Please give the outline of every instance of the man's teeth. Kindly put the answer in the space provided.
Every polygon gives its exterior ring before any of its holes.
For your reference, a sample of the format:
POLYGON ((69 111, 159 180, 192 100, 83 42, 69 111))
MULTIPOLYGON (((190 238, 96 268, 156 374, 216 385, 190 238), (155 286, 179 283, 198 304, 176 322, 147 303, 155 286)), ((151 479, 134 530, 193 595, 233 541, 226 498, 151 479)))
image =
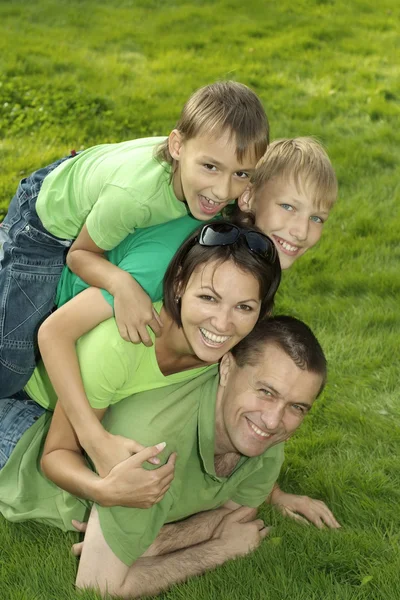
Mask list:
POLYGON ((203 328, 199 328, 203 336, 208 340, 214 343, 216 343, 221 344, 227 341, 230 337, 231 336, 222 336, 214 334, 210 332, 203 328))
POLYGON ((283 240, 278 240, 279 244, 285 249, 288 251, 289 251, 293 252, 298 250, 298 247, 296 246, 291 246, 290 244, 283 240))
POLYGON ((259 435, 266 438, 269 438, 271 434, 265 432, 258 428, 256 425, 249 421, 249 423, 252 429, 259 435))

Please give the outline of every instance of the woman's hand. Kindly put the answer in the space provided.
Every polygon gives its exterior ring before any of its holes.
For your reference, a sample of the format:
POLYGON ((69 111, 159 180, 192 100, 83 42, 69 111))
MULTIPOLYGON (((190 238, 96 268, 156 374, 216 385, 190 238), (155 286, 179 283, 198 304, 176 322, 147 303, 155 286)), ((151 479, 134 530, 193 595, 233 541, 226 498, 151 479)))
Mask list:
POLYGON ((311 522, 317 527, 321 529, 325 526, 332 528, 340 528, 341 526, 336 520, 333 514, 324 502, 306 496, 284 493, 277 485, 272 492, 268 502, 273 505, 284 515, 308 525, 311 522))
POLYGON ((176 453, 171 454, 166 464, 153 470, 144 469, 142 465, 157 453, 156 445, 144 449, 115 466, 106 477, 98 480, 97 487, 96 501, 101 505, 106 507, 119 506, 134 508, 149 508, 160 501, 168 490, 173 479, 176 459, 176 453))
POLYGON ((157 337, 161 334, 162 322, 157 312, 154 308, 150 298, 139 284, 128 274, 121 271, 120 284, 116 286, 113 291, 114 299, 114 307, 115 317, 119 332, 122 338, 136 344, 141 342, 147 346, 151 346, 152 342, 146 326, 149 326, 157 337))
MULTIPOLYGON (((118 435, 113 435, 102 428, 96 431, 96 437, 91 437, 87 442, 83 444, 84 449, 92 461, 100 477, 106 477, 115 466, 124 461, 133 455, 144 450, 145 446, 131 439, 118 435)), ((153 454, 149 456, 148 461, 153 464, 159 464, 160 460, 156 457, 165 447, 165 443, 161 443, 154 446, 153 454)))

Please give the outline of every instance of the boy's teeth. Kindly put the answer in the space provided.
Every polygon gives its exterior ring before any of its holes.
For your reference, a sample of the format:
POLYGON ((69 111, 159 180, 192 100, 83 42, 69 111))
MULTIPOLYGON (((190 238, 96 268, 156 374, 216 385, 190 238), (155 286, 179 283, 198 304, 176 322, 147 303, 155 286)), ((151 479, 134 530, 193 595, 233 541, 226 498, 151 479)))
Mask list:
POLYGON ((214 334, 202 328, 200 328, 200 330, 203 336, 208 340, 212 342, 221 344, 225 342, 229 339, 230 336, 222 336, 214 334))
POLYGON ((202 196, 203 199, 207 201, 207 203, 211 205, 212 206, 214 206, 218 204, 218 203, 208 198, 209 197, 202 196))
POLYGON ((281 240, 278 240, 280 245, 287 250, 292 252, 298 250, 298 247, 296 246, 292 246, 285 241, 281 240))
POLYGON ((251 427, 257 434, 267 438, 270 437, 270 434, 263 431, 256 426, 256 425, 249 421, 251 427))

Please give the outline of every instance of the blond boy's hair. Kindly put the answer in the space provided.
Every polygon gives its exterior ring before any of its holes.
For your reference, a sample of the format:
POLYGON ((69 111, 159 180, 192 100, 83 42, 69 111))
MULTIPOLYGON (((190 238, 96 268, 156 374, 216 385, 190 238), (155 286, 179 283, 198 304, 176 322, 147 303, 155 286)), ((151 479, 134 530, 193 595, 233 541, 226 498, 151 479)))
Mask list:
MULTIPOLYGON (((259 98, 252 90, 243 84, 232 81, 221 81, 203 87, 194 92, 184 106, 176 127, 182 135, 185 141, 199 134, 205 134, 218 137, 227 130, 234 137, 236 144, 236 155, 241 163, 247 151, 252 151, 256 160, 262 157, 267 148, 269 140, 269 126, 266 114, 259 98)), ((173 160, 168 149, 168 139, 159 146, 156 157, 171 164, 173 160)))
POLYGON ((330 210, 337 199, 338 187, 336 175, 329 158, 322 145, 315 139, 311 137, 300 137, 298 138, 277 140, 271 143, 263 157, 259 161, 252 179, 255 195, 271 179, 278 176, 288 180, 292 179, 297 187, 304 185, 310 190, 314 204, 318 209, 323 207, 330 210))

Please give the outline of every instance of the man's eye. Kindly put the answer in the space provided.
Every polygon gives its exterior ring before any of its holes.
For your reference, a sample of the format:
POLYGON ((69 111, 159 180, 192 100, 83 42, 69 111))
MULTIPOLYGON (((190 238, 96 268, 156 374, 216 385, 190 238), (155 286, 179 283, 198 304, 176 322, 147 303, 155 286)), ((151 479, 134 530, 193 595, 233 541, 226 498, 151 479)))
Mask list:
POLYGON ((300 413, 303 414, 305 413, 305 411, 304 407, 300 405, 295 404, 291 406, 295 411, 300 413))
POLYGON ((266 389, 262 389, 258 390, 265 396, 267 397, 271 397, 272 395, 271 391, 270 391, 266 389))

